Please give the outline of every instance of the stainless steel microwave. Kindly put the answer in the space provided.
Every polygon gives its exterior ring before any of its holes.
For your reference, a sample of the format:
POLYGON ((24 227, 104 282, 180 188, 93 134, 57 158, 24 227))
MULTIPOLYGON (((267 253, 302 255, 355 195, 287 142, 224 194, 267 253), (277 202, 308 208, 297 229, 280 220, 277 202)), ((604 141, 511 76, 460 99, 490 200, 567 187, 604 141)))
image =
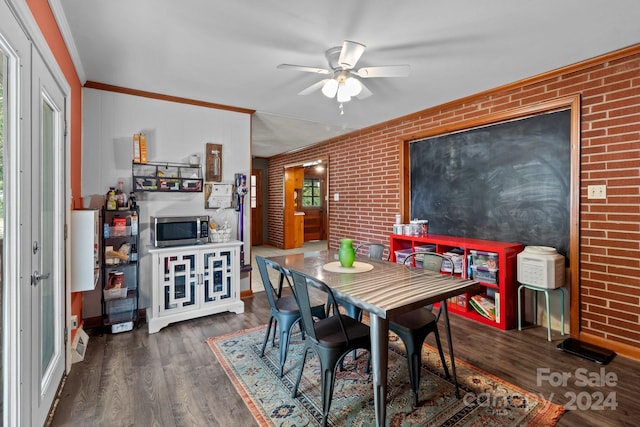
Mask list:
POLYGON ((208 242, 209 230, 209 216, 192 216, 150 217, 150 231, 151 243, 156 247, 164 247, 188 245, 202 244, 208 242))

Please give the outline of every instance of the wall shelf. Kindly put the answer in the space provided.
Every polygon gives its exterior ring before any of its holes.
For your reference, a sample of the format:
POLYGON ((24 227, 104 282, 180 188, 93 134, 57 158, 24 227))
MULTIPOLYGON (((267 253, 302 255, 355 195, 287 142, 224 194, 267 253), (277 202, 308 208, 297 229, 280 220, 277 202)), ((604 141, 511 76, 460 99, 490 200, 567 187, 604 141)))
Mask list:
POLYGON ((137 163, 133 162, 132 167, 133 187, 135 192, 203 192, 203 185, 202 170, 200 165, 193 165, 181 163, 163 162, 159 162, 137 163))

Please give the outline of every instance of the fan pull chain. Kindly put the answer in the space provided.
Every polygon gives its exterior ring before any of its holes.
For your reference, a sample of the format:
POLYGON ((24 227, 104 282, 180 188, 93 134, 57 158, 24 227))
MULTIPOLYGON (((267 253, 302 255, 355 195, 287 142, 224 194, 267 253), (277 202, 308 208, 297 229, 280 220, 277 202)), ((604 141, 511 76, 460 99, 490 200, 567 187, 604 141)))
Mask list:
POLYGON ((340 111, 340 115, 344 115, 344 112, 343 103, 340 103, 339 106, 340 111))

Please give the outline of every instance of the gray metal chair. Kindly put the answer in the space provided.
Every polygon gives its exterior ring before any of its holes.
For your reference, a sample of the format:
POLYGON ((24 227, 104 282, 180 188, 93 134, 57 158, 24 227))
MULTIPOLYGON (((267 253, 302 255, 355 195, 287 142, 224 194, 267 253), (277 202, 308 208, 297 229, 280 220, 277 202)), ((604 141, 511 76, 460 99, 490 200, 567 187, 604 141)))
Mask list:
MULTIPOLYGON (((292 393, 292 398, 296 397, 308 353, 312 351, 317 355, 320 365, 321 400, 322 404, 322 425, 327 426, 327 417, 331 404, 336 371, 346 354, 359 348, 365 349, 370 352, 370 333, 369 326, 351 317, 339 313, 332 290, 324 283, 310 276, 292 270, 295 293, 303 320, 302 324, 307 335, 305 342, 305 349, 297 380, 292 393), (309 285, 317 288, 326 293, 334 308, 333 315, 326 318, 314 321, 308 290, 309 285)), ((367 364, 367 372, 369 372, 370 359, 367 364)))
POLYGON ((367 256, 372 259, 388 261, 390 257, 390 250, 389 246, 384 244, 373 242, 364 242, 366 243, 361 243, 356 246, 355 251, 357 254, 359 249, 364 247, 368 247, 368 251, 367 256), (386 255, 384 254, 386 250, 386 255))
MULTIPOLYGON (((423 342, 430 333, 434 333, 440 358, 442 363, 446 378, 450 378, 442 347, 437 324, 441 314, 448 316, 446 301, 442 301, 437 315, 432 312, 432 305, 408 312, 390 319, 389 324, 389 329, 399 336, 405 345, 411 384, 414 394, 414 405, 418 407, 419 397, 419 388, 422 364, 421 360, 423 342)), ((437 272, 441 272, 442 262, 446 260, 453 262, 450 258, 437 253, 411 253, 404 260, 405 265, 414 265, 416 257, 422 257, 422 268, 437 272)), ((449 328, 447 328, 447 336, 451 358, 453 377, 456 388, 456 395, 459 399, 459 390, 455 368, 451 338, 449 328)), ((455 275, 452 262, 451 276, 455 275)))
MULTIPOLYGON (((294 294, 290 295, 281 296, 283 280, 288 280, 287 274, 280 265, 270 260, 257 256, 256 260, 258 267, 264 286, 266 296, 270 306, 270 316, 261 351, 261 357, 264 356, 264 352, 273 326, 273 331, 272 346, 275 346, 275 337, 278 324, 280 325, 279 342, 279 353, 280 357, 279 376, 282 377, 284 365, 286 360, 290 337, 294 326, 301 321, 302 317, 294 294), (278 291, 274 288, 269 275, 270 270, 275 272, 279 275, 280 285, 278 291)), ((325 317, 325 311, 323 303, 319 305, 315 304, 312 309, 313 315, 319 317, 325 317)), ((301 329, 304 337, 304 329, 301 325, 301 329)))

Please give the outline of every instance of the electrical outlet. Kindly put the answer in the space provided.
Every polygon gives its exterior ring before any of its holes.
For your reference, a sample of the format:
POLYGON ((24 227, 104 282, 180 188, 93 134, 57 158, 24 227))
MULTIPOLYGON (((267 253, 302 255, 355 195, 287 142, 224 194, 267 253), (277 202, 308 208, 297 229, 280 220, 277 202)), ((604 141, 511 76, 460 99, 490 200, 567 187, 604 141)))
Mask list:
POLYGON ((589 185, 588 188, 588 199, 606 199, 606 185, 589 185))
POLYGON ((339 193, 334 193, 334 201, 339 201, 339 193))
POLYGON ((78 316, 76 315, 72 315, 71 318, 71 323, 72 329, 76 329, 78 326, 78 316))

